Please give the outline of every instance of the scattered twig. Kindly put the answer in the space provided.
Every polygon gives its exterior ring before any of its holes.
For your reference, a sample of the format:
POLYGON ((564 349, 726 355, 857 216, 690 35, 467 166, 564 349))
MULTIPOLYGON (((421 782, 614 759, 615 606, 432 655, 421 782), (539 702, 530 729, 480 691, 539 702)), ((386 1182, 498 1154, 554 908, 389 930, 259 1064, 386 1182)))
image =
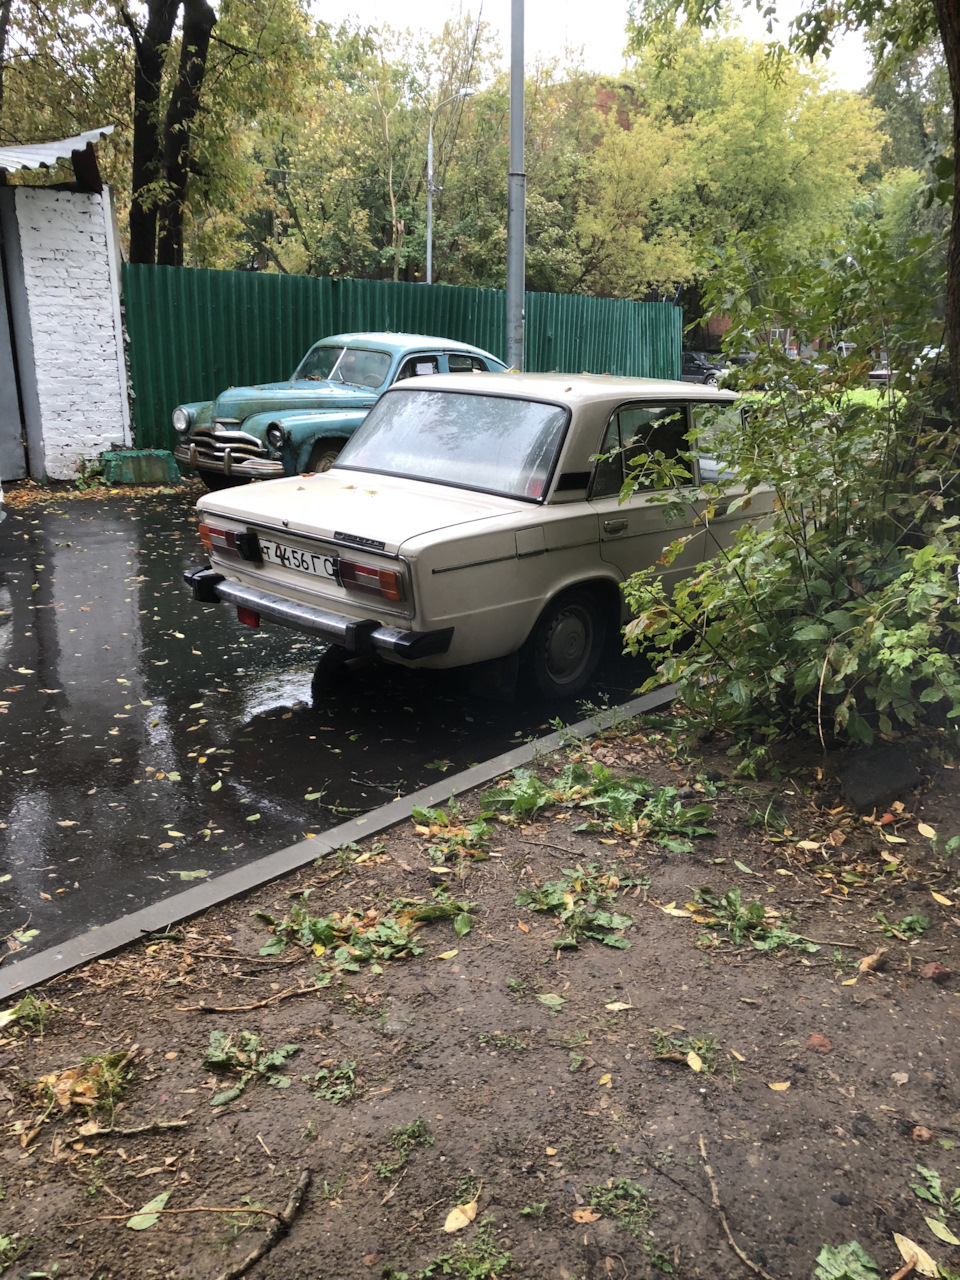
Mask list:
POLYGON ((407 1170, 404 1169, 397 1181, 391 1186, 385 1194, 380 1203, 381 1207, 387 1203, 394 1195, 398 1187, 406 1175, 407 1170))
POLYGON ((319 988, 315 985, 304 987, 292 987, 256 1003, 238 1006, 220 1007, 208 1005, 200 1005, 184 1007, 178 1007, 178 1012, 197 1012, 205 1014, 245 1012, 255 1010, 288 998, 317 992, 319 988))
POLYGON ((699 1137, 699 1145, 702 1158, 704 1171, 708 1179, 711 1190, 713 1207, 717 1212, 720 1222, 730 1246, 743 1263, 753 1272, 766 1280, 774 1279, 762 1268, 749 1259, 735 1241, 720 1203, 717 1185, 713 1176, 712 1170, 708 1162, 704 1141, 701 1133, 699 1137))
POLYGON ((139 1126, 129 1127, 121 1127, 111 1126, 107 1128, 100 1128, 96 1132, 83 1135, 87 1137, 94 1138, 110 1135, 114 1135, 124 1137, 133 1136, 156 1130, 163 1130, 183 1128, 188 1126, 190 1122, 186 1118, 170 1121, 157 1120, 139 1126))
POLYGON ((272 1159, 272 1154, 269 1150, 264 1141, 261 1134, 257 1133, 256 1137, 258 1142, 268 1157, 272 1159))
POLYGON ((915 1268, 918 1260, 916 1255, 913 1255, 910 1260, 891 1277, 891 1280, 905 1280, 915 1268))
POLYGON ((835 941, 814 939, 800 935, 796 936, 802 941, 813 943, 819 945, 859 949, 862 944, 835 941))
POLYGON ((304 1169, 282 1212, 255 1249, 240 1263, 221 1272, 215 1280, 241 1280, 248 1270, 267 1254, 290 1228, 298 1212, 304 1195, 311 1182, 312 1174, 311 1169, 304 1169))

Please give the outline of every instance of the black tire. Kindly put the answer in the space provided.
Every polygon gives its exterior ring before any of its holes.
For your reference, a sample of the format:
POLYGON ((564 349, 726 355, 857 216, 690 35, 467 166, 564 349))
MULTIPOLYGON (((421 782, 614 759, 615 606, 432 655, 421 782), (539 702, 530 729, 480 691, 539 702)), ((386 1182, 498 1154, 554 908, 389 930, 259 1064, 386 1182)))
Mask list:
POLYGON ((336 439, 325 439, 316 442, 310 453, 306 469, 307 473, 322 473, 328 471, 347 441, 336 439))
POLYGON ((314 671, 311 683, 311 698, 315 705, 321 697, 329 688, 344 672, 351 656, 346 650, 336 645, 329 645, 321 654, 314 671))
POLYGON ((576 696, 589 684, 603 655, 609 635, 609 618, 597 593, 585 587, 566 592, 547 604, 522 650, 523 663, 538 694, 549 700, 576 696))
POLYGON ((249 483, 247 479, 234 478, 221 473, 204 470, 200 470, 198 474, 206 487, 209 491, 217 491, 249 483))

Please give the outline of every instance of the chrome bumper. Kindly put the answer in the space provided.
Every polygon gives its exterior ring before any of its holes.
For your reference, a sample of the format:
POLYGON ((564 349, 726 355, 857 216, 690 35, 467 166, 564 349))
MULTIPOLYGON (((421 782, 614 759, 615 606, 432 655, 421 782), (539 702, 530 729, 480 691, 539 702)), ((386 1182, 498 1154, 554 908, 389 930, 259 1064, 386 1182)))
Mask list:
POLYGON ((425 632, 408 631, 381 625, 377 619, 359 619, 282 598, 260 589, 227 581, 207 564, 186 571, 182 577, 198 602, 206 603, 223 602, 251 610, 269 621, 317 636, 354 654, 376 652, 417 659, 448 652, 454 628, 425 632))
POLYGON ((234 460, 230 446, 225 447, 222 459, 202 456, 194 443, 183 443, 174 448, 174 459, 193 470, 204 470, 235 477, 239 479, 250 478, 260 479, 281 478, 285 474, 282 462, 277 460, 243 458, 234 460))

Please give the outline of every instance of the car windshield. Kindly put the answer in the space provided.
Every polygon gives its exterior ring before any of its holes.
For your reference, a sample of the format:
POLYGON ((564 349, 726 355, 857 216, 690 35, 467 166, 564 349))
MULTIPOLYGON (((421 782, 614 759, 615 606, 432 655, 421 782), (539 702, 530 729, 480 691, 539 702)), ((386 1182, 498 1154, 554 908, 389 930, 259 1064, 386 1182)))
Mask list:
POLYGON ((308 353, 294 375, 294 380, 332 380, 375 390, 381 387, 389 375, 392 359, 388 353, 368 350, 362 350, 333 346, 316 346, 308 353))
POLYGON ((334 465, 490 492, 514 498, 539 500, 547 487, 568 418, 568 411, 558 405, 518 398, 446 391, 397 389, 384 395, 338 457, 334 465))

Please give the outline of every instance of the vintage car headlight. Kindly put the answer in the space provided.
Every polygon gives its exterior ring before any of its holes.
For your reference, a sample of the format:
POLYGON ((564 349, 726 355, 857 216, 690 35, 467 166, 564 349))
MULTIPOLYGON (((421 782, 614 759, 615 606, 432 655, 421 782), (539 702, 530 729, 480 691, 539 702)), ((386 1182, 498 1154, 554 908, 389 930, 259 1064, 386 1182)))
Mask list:
POLYGON ((178 407, 173 411, 172 418, 172 424, 175 430, 179 433, 184 433, 189 429, 191 422, 189 413, 183 407, 178 407))
POLYGON ((285 437, 283 428, 277 423, 271 423, 268 427, 265 434, 268 444, 275 449, 280 449, 284 442, 285 437))

